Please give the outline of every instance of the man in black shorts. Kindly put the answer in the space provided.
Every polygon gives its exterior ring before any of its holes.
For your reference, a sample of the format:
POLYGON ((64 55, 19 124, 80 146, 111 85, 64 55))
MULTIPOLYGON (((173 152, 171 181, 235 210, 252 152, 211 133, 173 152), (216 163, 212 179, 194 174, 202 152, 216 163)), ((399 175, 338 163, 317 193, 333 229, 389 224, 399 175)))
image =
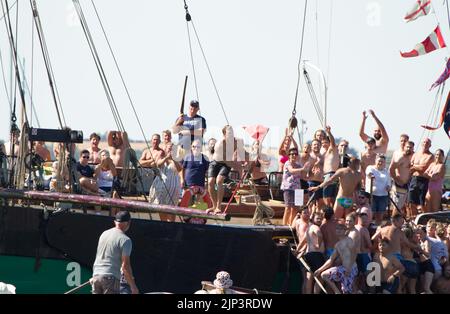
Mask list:
POLYGON ((213 207, 208 209, 207 212, 221 213, 221 205, 224 194, 224 188, 223 184, 228 177, 232 167, 236 165, 239 160, 245 160, 245 152, 242 141, 238 141, 234 136, 233 128, 227 124, 222 130, 224 137, 221 141, 217 141, 214 149, 213 160, 210 162, 208 170, 208 190, 212 201, 213 207), (215 188, 217 184, 217 193, 215 188))

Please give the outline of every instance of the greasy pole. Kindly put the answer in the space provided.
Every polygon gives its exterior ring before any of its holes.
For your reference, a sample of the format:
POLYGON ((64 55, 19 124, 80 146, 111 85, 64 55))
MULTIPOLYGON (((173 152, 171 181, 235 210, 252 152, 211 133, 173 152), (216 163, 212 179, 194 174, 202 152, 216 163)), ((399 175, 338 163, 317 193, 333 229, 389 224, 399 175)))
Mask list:
POLYGON ((230 220, 230 214, 215 214, 217 215, 207 214, 201 210, 168 205, 158 205, 140 201, 100 197, 102 196, 84 195, 52 192, 32 191, 9 189, 0 189, 0 198, 7 199, 20 199, 46 201, 63 202, 84 205, 95 205, 100 206, 122 208, 134 212, 152 213, 154 212, 171 214, 176 215, 209 219, 226 221, 230 220))

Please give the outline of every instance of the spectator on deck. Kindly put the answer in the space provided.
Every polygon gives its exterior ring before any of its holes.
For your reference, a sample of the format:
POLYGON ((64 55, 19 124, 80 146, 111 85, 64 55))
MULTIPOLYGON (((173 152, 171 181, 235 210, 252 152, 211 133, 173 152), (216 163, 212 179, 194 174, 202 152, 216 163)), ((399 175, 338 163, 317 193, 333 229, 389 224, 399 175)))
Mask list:
MULTIPOLYGON (((177 206, 179 199, 181 187, 179 173, 182 169, 180 164, 172 158, 172 152, 173 144, 168 144, 164 153, 164 157, 161 158, 155 163, 159 170, 159 174, 155 178, 149 192, 149 202, 154 204, 163 205, 168 205, 177 206)), ((161 221, 175 221, 175 216, 170 214, 160 213, 159 214, 161 221)))
POLYGON ((378 154, 376 158, 376 164, 373 166, 368 166, 366 170, 366 192, 372 193, 372 209, 375 214, 375 220, 377 225, 380 225, 382 219, 384 214, 388 207, 389 203, 389 193, 391 185, 391 179, 389 173, 386 168, 386 158, 383 154, 378 154))
POLYGON ((251 177, 254 183, 260 185, 268 185, 269 181, 268 183, 266 172, 271 163, 270 159, 267 155, 262 153, 262 148, 259 141, 257 139, 252 146, 252 150, 250 154, 251 165, 250 169, 251 177))
POLYGON ((101 150, 98 146, 101 138, 100 137, 97 133, 92 133, 90 136, 90 146, 89 150, 90 154, 89 163, 96 164, 100 163, 101 158, 100 158, 99 154, 101 150))
POLYGON ((127 133, 125 132, 113 131, 109 131, 107 135, 107 139, 109 148, 109 152, 114 165, 114 166, 119 167, 123 167, 125 156, 126 151, 130 146, 127 133))
POLYGON ((89 164, 90 155, 88 150, 81 150, 80 158, 76 165, 78 173, 80 174, 79 182, 81 187, 89 193, 97 194, 103 192, 99 190, 96 180, 94 180, 94 170, 89 164))
MULTIPOLYGON (((191 152, 185 156, 182 162, 181 177, 181 185, 184 189, 181 201, 179 206, 184 207, 188 207, 193 196, 199 196, 211 208, 212 203, 205 185, 206 172, 207 172, 209 165, 209 161, 201 151, 201 145, 199 140, 194 140, 191 147, 191 152)), ((187 221, 192 223, 196 222, 201 223, 206 223, 205 219, 191 218, 187 221)))
POLYGON ((424 173, 424 177, 429 178, 428 190, 425 199, 425 203, 424 212, 433 212, 441 210, 441 201, 443 190, 443 186, 446 170, 444 162, 445 155, 443 149, 438 149, 435 153, 435 157, 433 162, 432 162, 424 173))
POLYGON ((180 158, 184 157, 183 151, 185 152, 189 150, 192 142, 196 139, 200 140, 201 143, 203 143, 203 136, 206 131, 207 126, 205 118, 197 114, 200 109, 198 100, 192 100, 190 103, 187 114, 181 114, 179 118, 176 120, 175 124, 172 128, 173 134, 179 134, 179 139, 178 144, 182 150, 180 158))

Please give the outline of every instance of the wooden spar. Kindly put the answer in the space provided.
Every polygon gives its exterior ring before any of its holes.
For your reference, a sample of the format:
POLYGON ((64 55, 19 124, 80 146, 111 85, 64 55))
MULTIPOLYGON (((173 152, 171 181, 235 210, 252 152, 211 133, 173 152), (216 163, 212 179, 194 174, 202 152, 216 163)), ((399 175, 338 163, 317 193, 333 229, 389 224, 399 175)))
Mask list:
POLYGON ((180 109, 180 115, 182 116, 184 113, 184 109, 185 97, 187 84, 188 76, 185 76, 185 79, 183 92, 181 104, 180 109))
POLYGON ((64 193, 20 190, 10 189, 0 189, 0 198, 9 199, 21 199, 47 201, 64 202, 85 205, 95 205, 100 206, 121 208, 136 212, 143 212, 147 213, 152 212, 164 213, 182 216, 194 217, 208 219, 230 221, 230 214, 218 214, 216 215, 206 214, 205 211, 195 209, 166 205, 158 205, 140 201, 111 198, 89 195, 83 195, 64 193))

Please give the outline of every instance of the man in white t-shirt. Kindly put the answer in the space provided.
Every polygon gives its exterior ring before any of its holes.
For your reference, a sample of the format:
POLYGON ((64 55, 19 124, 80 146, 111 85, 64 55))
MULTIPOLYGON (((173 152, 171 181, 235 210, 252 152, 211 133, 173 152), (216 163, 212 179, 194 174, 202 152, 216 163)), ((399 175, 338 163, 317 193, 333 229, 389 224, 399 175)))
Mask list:
POLYGON ((381 223, 383 216, 389 204, 389 193, 391 186, 391 178, 389 173, 386 167, 386 159, 385 155, 381 154, 377 154, 375 162, 375 165, 371 165, 366 168, 366 192, 372 193, 372 210, 375 215, 375 219, 377 226, 381 223))

